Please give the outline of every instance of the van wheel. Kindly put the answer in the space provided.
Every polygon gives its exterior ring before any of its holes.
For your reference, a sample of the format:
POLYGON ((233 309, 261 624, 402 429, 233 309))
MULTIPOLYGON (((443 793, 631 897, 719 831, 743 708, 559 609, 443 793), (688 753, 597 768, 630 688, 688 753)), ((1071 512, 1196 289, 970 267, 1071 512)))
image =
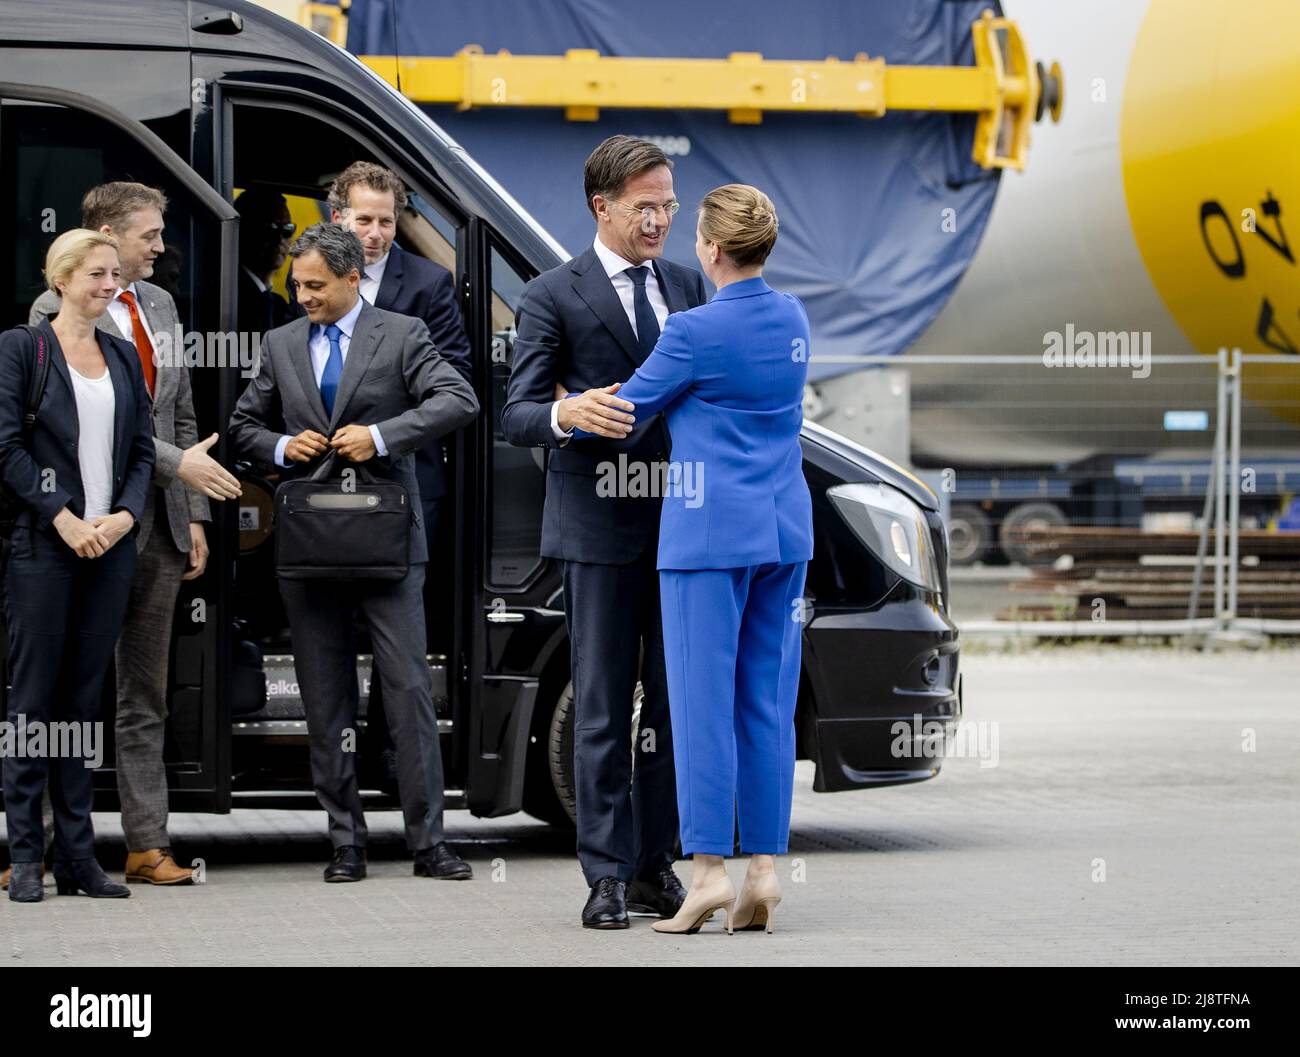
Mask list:
POLYGON ((569 681, 558 698, 552 717, 547 744, 548 748, 548 766, 553 791, 566 816, 570 826, 576 825, 576 792, 573 779, 574 739, 573 733, 574 717, 573 683, 569 681))
MULTIPOLYGON (((548 767, 554 796, 564 811, 569 826, 576 825, 576 789, 574 781, 574 707, 573 684, 570 680, 558 696, 552 717, 547 744, 548 767)), ((630 732, 629 751, 635 743, 643 692, 639 681, 634 690, 632 728, 630 732)), ((633 766, 636 754, 633 750, 633 766)))
POLYGON ((999 539, 1002 550, 1010 562, 1028 565, 1038 565, 1051 564, 1057 556, 1056 551, 1044 551, 1040 545, 1011 537, 1014 531, 1025 528, 1041 528, 1065 526, 1069 521, 1059 507, 1049 503, 1034 502, 1021 504, 1013 508, 1003 519, 999 531, 999 539))
MULTIPOLYGON (((560 706, 560 701, 551 707, 553 686, 544 698, 539 699, 533 720, 526 757, 522 809, 531 816, 558 828, 573 830, 572 804, 567 808, 558 794, 552 777, 550 760, 551 756, 550 746, 555 712, 560 706)), ((559 696, 561 700, 571 696, 571 683, 559 696)))
POLYGON ((948 523, 949 559, 953 565, 964 566, 983 560, 987 555, 993 540, 992 528, 988 518, 978 506, 971 504, 954 504, 951 509, 948 523))

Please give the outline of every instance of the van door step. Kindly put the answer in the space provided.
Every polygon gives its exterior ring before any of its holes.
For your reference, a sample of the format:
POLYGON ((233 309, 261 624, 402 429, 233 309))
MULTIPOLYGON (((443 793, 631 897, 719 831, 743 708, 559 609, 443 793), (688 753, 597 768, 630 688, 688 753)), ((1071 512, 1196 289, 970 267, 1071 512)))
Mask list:
MULTIPOLYGON (((292 654, 264 655, 263 663, 267 681, 267 705, 257 712, 236 717, 236 726, 272 721, 283 730, 286 722, 303 721, 305 717, 292 654)), ((426 658, 431 675, 433 699, 441 731, 451 730, 450 704, 447 692, 447 658, 443 655, 428 654, 426 658)), ((357 667, 360 693, 359 704, 359 718, 365 719, 368 709, 372 660, 372 654, 358 654, 357 667)))

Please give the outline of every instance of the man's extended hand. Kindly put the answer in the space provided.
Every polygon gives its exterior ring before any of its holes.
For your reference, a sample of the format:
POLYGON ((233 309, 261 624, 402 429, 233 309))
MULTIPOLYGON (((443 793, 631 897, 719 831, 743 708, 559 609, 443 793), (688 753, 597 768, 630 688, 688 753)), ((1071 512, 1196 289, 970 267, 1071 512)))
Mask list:
POLYGON ((284 454, 287 459, 294 462, 308 462, 327 451, 329 446, 329 441, 321 434, 313 430, 308 429, 293 437, 286 446, 284 454))
POLYGON ((188 554, 188 571, 182 575, 181 580, 195 580, 204 573, 209 556, 209 548, 206 541, 205 529, 201 522, 190 522, 191 548, 188 554))
POLYGON ((239 497, 243 491, 237 479, 208 454, 208 450, 217 442, 219 435, 214 433, 209 437, 184 450, 176 474, 185 484, 213 499, 220 500, 239 497))
POLYGON ((614 439, 621 439, 629 434, 635 421, 634 416, 628 413, 635 409, 633 404, 612 395, 622 387, 620 382, 605 387, 589 389, 579 396, 560 400, 557 411, 557 421, 560 429, 566 432, 576 427, 593 434, 614 439))
POLYGON ((351 461, 362 462, 374 457, 377 452, 371 432, 367 426, 356 424, 349 424, 336 431, 329 442, 329 446, 351 461))

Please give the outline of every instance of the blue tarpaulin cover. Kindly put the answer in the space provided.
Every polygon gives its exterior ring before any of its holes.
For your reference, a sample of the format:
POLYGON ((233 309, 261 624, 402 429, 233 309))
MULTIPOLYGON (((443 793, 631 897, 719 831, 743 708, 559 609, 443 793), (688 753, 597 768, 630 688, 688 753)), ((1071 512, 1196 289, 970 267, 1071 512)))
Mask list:
MULTIPOLYGON (((970 161, 974 116, 897 112, 874 121, 853 115, 765 113, 759 126, 731 124, 722 111, 603 110, 597 122, 570 122, 559 109, 484 109, 460 113, 451 105, 425 105, 431 117, 488 169, 573 255, 584 251, 594 236, 594 224, 583 202, 582 163, 599 140, 619 132, 655 138, 671 153, 675 192, 683 205, 664 249, 670 259, 694 267, 694 207, 707 190, 730 181, 756 184, 774 199, 781 233, 765 274, 770 284, 802 297, 813 323, 813 355, 896 354, 906 349, 942 309, 976 250, 994 201, 999 177, 970 161), (946 209, 954 210, 955 231, 943 230, 946 209)), ((760 52, 764 58, 851 61, 859 51, 897 65, 973 64, 970 25, 986 7, 1001 12, 991 0, 743 0, 661 0, 650 7, 613 0, 352 0, 347 47, 356 55, 447 56, 472 43, 488 52, 558 55, 572 48, 592 48, 608 56, 722 58, 734 51, 760 52)), ((842 373, 850 367, 812 363, 813 378, 842 373)))

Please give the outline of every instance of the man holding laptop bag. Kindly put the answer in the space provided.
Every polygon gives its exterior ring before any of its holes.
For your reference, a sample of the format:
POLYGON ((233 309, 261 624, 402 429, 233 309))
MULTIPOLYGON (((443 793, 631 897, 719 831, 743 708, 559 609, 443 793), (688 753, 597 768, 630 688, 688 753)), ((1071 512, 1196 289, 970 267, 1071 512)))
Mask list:
POLYGON ((358 296, 365 261, 362 245, 352 232, 330 223, 309 227, 291 248, 298 301, 308 315, 265 334, 259 373, 240 398, 229 428, 238 454, 288 471, 276 495, 277 564, 281 591, 291 624, 296 670, 307 718, 314 788, 327 813, 335 856, 325 871, 325 881, 357 881, 366 877, 366 827, 357 783, 355 698, 346 688, 357 679, 350 622, 359 607, 370 625, 375 659, 385 672, 387 713, 397 747, 400 798, 416 875, 465 880, 472 870, 445 842, 442 826, 444 781, 426 652, 422 586, 429 552, 422 525, 413 453, 474 419, 480 408, 470 385, 435 349, 423 321, 373 308, 358 296))

